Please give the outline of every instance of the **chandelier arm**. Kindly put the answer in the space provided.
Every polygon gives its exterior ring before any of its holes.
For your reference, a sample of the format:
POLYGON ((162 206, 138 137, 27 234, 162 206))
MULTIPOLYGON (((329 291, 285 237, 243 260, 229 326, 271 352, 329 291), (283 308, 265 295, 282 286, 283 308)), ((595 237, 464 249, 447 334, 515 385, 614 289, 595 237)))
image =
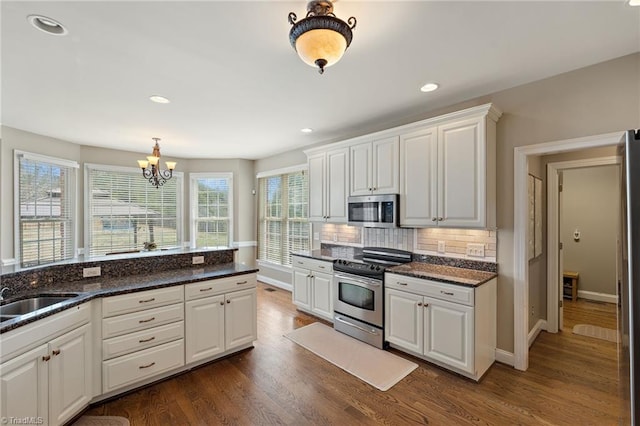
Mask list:
POLYGON ((158 173, 159 176, 166 181, 172 178, 172 170, 159 170, 158 173))
POLYGON ((347 22, 352 30, 355 29, 357 22, 356 18, 352 16, 353 17, 348 18, 347 22))
POLYGON ((288 16, 288 22, 292 25, 294 25, 297 19, 297 15, 293 12, 290 12, 288 16))

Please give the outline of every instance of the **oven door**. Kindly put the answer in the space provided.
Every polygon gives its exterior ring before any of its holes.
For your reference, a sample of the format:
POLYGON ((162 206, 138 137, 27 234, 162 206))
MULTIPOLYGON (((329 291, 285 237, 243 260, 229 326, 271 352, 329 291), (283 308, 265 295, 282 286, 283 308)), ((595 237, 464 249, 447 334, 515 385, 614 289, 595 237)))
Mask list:
POLYGON ((375 279, 340 273, 334 273, 334 311, 379 327, 383 327, 383 300, 384 296, 383 291, 382 280, 375 279))

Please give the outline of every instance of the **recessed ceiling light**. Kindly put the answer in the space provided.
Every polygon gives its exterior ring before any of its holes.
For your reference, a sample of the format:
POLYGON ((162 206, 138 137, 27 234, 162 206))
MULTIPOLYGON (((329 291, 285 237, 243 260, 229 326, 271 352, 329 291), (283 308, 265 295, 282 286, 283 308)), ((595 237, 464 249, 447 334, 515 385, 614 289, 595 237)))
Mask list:
POLYGON ((434 91, 439 88, 439 85, 436 83, 428 83, 424 85, 423 85, 420 90, 423 92, 430 92, 434 91))
POLYGON ((171 102, 170 101, 168 98, 158 95, 151 95, 149 99, 154 102, 163 104, 167 104, 171 102))
POLYGON ((301 129, 301 132, 305 133, 309 133, 313 132, 313 129, 311 128, 305 128, 301 129))
POLYGON ((30 15, 26 17, 30 24, 36 28, 51 35, 55 35, 62 36, 67 34, 68 30, 60 23, 54 19, 39 15, 30 15))
POLYGON ((632 6, 640 6, 640 0, 629 0, 629 5, 632 6))

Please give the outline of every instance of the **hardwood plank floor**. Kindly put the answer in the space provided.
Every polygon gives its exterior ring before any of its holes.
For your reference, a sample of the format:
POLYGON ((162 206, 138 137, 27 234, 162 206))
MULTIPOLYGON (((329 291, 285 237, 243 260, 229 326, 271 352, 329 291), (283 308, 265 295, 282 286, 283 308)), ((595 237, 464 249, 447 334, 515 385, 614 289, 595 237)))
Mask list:
POLYGON ((133 425, 202 425, 225 424, 252 425, 272 424, 313 425, 389 424, 393 425, 416 424, 448 425, 452 424, 595 425, 618 425, 620 412, 615 344, 566 332, 554 334, 542 332, 530 350, 530 369, 524 373, 497 362, 479 383, 458 376, 421 360, 393 351, 420 364, 417 369, 387 392, 379 391, 283 337, 287 332, 318 320, 295 309, 289 292, 279 289, 273 292, 264 291, 268 286, 260 283, 258 287, 258 339, 254 348, 91 408, 87 415, 115 415, 127 417, 133 425))

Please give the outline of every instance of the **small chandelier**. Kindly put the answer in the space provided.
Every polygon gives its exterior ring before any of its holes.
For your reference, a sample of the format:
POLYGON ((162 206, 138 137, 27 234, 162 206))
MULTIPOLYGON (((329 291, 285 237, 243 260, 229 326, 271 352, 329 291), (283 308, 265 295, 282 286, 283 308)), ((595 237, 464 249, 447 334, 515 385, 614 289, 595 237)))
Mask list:
POLYGON ((303 61, 309 65, 318 67, 320 75, 324 73, 324 68, 333 65, 339 61, 352 40, 352 31, 356 25, 356 20, 353 16, 348 19, 348 24, 334 16, 332 2, 327 0, 313 0, 308 2, 307 7, 308 12, 305 18, 296 23, 297 15, 291 11, 288 16, 288 20, 292 27, 289 34, 290 43, 303 61))
POLYGON ((172 174, 177 162, 171 162, 169 161, 165 162, 167 170, 160 170, 159 166, 160 154, 160 148, 158 142, 161 138, 152 138, 155 142, 153 149, 152 155, 147 157, 147 160, 138 160, 138 164, 142 171, 143 177, 147 179, 151 184, 157 188, 164 185, 168 180, 172 178, 172 174))

